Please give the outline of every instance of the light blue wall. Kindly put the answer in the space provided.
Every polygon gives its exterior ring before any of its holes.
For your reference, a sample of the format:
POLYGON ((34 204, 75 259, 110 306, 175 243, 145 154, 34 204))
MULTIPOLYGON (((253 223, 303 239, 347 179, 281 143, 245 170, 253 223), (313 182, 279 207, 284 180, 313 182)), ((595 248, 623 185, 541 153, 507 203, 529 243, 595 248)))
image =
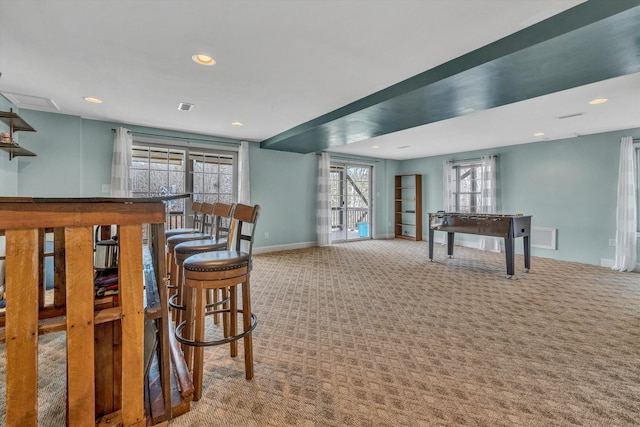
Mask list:
MULTIPOLYGON (((599 265, 602 259, 613 259, 615 254, 614 247, 609 246, 609 239, 615 238, 616 222, 616 194, 620 139, 624 136, 640 137, 640 129, 635 129, 584 136, 562 140, 542 142, 419 159, 402 162, 402 173, 423 173, 424 210, 428 213, 443 209, 442 164, 444 159, 459 160, 479 157, 490 154, 497 155, 498 212, 509 214, 521 212, 532 216, 532 226, 557 228, 557 250, 533 248, 532 255, 599 265)), ((475 236, 456 235, 456 240, 476 240, 475 236)), ((517 251, 522 252, 522 243, 517 241, 517 251)))
POLYGON ((18 194, 36 197, 74 197, 98 195, 83 193, 85 159, 83 158, 82 129, 82 118, 75 116, 45 113, 22 109, 20 115, 38 132, 30 133, 23 132, 20 136, 22 145, 38 155, 34 157, 19 157, 18 194))
MULTIPOLYGON (((9 153, 0 150, 0 194, 8 196, 16 196, 18 193, 18 162, 16 159, 9 161, 9 153)), ((0 111, 8 111, 12 110, 18 114, 18 110, 14 105, 1 95, 0 96, 0 111)), ((0 133, 9 132, 9 126, 2 123, 0 123, 0 133)), ((13 136, 21 143, 20 135, 25 133, 21 132, 13 136)))
POLYGON ((251 192, 251 203, 260 205, 262 209, 257 233, 256 246, 278 246, 288 244, 302 244, 316 241, 316 219, 317 157, 313 154, 302 155, 302 154, 260 149, 257 143, 253 143, 250 150, 251 192), (265 233, 269 233, 269 240, 265 239, 265 233))
MULTIPOLYGON (((533 225, 558 228, 558 247, 557 251, 534 248, 532 255, 600 265, 600 259, 614 259, 614 248, 607 244, 615 235, 615 207, 619 146, 621 136, 640 137, 640 128, 548 142, 543 142, 404 161, 360 159, 374 164, 374 237, 393 237, 393 178, 397 173, 419 173, 423 175, 423 212, 427 213, 442 209, 442 159, 447 158, 454 160, 478 157, 484 154, 498 154, 499 211, 506 213, 522 212, 533 216, 533 225)), ((21 145, 37 153, 38 157, 20 157, 8 162, 8 155, 0 154, 0 195, 87 197, 102 196, 102 184, 109 184, 115 123, 83 119, 78 117, 22 109, 19 114, 38 131, 19 135, 21 145)), ((312 153, 307 155, 260 149, 256 142, 250 145, 251 201, 263 207, 257 234, 256 247, 306 246, 316 241, 316 217, 317 157, 312 153)), ((123 125, 135 131, 175 137, 217 139, 213 137, 130 125, 123 125)), ((14 107, 0 96, 0 108, 5 110, 14 107)), ((517 242, 517 250, 521 252, 521 242, 517 242)))

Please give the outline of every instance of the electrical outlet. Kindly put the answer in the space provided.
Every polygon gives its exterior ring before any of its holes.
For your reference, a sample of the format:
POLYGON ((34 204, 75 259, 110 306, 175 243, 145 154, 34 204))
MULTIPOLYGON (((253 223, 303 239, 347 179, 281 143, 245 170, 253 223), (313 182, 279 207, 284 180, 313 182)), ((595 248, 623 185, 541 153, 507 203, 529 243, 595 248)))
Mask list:
POLYGON ((269 232, 265 232, 264 235, 265 236, 265 240, 269 239, 269 232))
POLYGON ((102 184, 102 193, 110 193, 111 189, 111 185, 109 184, 102 184))
POLYGON ((613 239, 609 239, 609 246, 616 246, 616 240, 615 238, 613 239))

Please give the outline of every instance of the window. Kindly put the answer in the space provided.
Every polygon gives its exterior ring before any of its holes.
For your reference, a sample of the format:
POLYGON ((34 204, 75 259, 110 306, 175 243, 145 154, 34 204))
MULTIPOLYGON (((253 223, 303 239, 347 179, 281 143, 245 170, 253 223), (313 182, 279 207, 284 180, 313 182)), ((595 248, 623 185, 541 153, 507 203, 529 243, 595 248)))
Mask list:
POLYGON ((445 160, 443 165, 444 177, 444 209, 449 212, 472 213, 495 213, 497 204, 496 179, 496 156, 483 156, 482 158, 456 162, 445 160))
POLYGON ((481 212, 482 202, 482 184, 481 180, 482 174, 481 169, 482 167, 480 163, 462 164, 453 166, 456 186, 453 190, 455 197, 455 212, 466 213, 477 213, 481 212))
POLYGON ((199 196, 197 200, 208 202, 222 202, 230 204, 234 201, 235 177, 235 172, 234 164, 235 160, 233 155, 200 151, 196 152, 191 151, 189 155, 192 173, 193 193, 199 196))
MULTIPOLYGON (((132 197, 148 197, 192 193, 194 201, 231 203, 236 200, 237 162, 237 153, 232 151, 174 146, 158 145, 134 140, 130 170, 132 182, 132 197)), ((183 226, 185 217, 190 214, 185 208, 185 199, 168 201, 168 227, 173 228, 183 226)))

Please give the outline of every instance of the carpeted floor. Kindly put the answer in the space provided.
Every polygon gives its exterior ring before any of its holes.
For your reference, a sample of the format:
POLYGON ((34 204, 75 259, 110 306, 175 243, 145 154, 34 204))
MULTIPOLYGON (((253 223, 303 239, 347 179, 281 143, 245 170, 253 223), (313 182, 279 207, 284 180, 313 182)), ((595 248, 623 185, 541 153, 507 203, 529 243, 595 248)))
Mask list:
MULTIPOLYGON (((522 256, 516 256, 516 277, 505 279, 504 254, 488 253, 456 246, 456 257, 448 260, 444 246, 436 245, 434 263, 427 260, 427 243, 398 240, 366 241, 255 256, 252 277, 252 302, 260 323, 254 334, 255 378, 245 381, 242 354, 235 360, 228 357, 228 347, 206 348, 205 387, 202 400, 193 403, 190 412, 169 422, 170 427, 215 425, 234 426, 629 426, 640 425, 640 274, 615 272, 606 268, 533 257, 531 273, 522 273, 522 256)), ((64 367, 42 362, 43 370, 60 369, 63 375, 43 375, 41 382, 41 425, 64 425, 64 367)), ((41 337, 42 359, 64 350, 64 335, 54 334, 41 337)), ((4 399, 0 400, 0 424, 4 415, 4 399)), ((4 358, 0 356, 0 370, 4 373, 4 358)))

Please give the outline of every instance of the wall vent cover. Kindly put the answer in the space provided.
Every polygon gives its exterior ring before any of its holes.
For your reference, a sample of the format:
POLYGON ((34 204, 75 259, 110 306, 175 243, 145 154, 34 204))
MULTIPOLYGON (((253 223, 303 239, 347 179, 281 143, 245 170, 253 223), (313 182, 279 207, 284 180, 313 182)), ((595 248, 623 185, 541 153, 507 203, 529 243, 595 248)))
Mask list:
POLYGON ((557 249, 557 243, 556 238, 557 230, 556 228, 542 227, 537 227, 533 226, 531 229, 531 246, 539 248, 555 250, 557 249))

